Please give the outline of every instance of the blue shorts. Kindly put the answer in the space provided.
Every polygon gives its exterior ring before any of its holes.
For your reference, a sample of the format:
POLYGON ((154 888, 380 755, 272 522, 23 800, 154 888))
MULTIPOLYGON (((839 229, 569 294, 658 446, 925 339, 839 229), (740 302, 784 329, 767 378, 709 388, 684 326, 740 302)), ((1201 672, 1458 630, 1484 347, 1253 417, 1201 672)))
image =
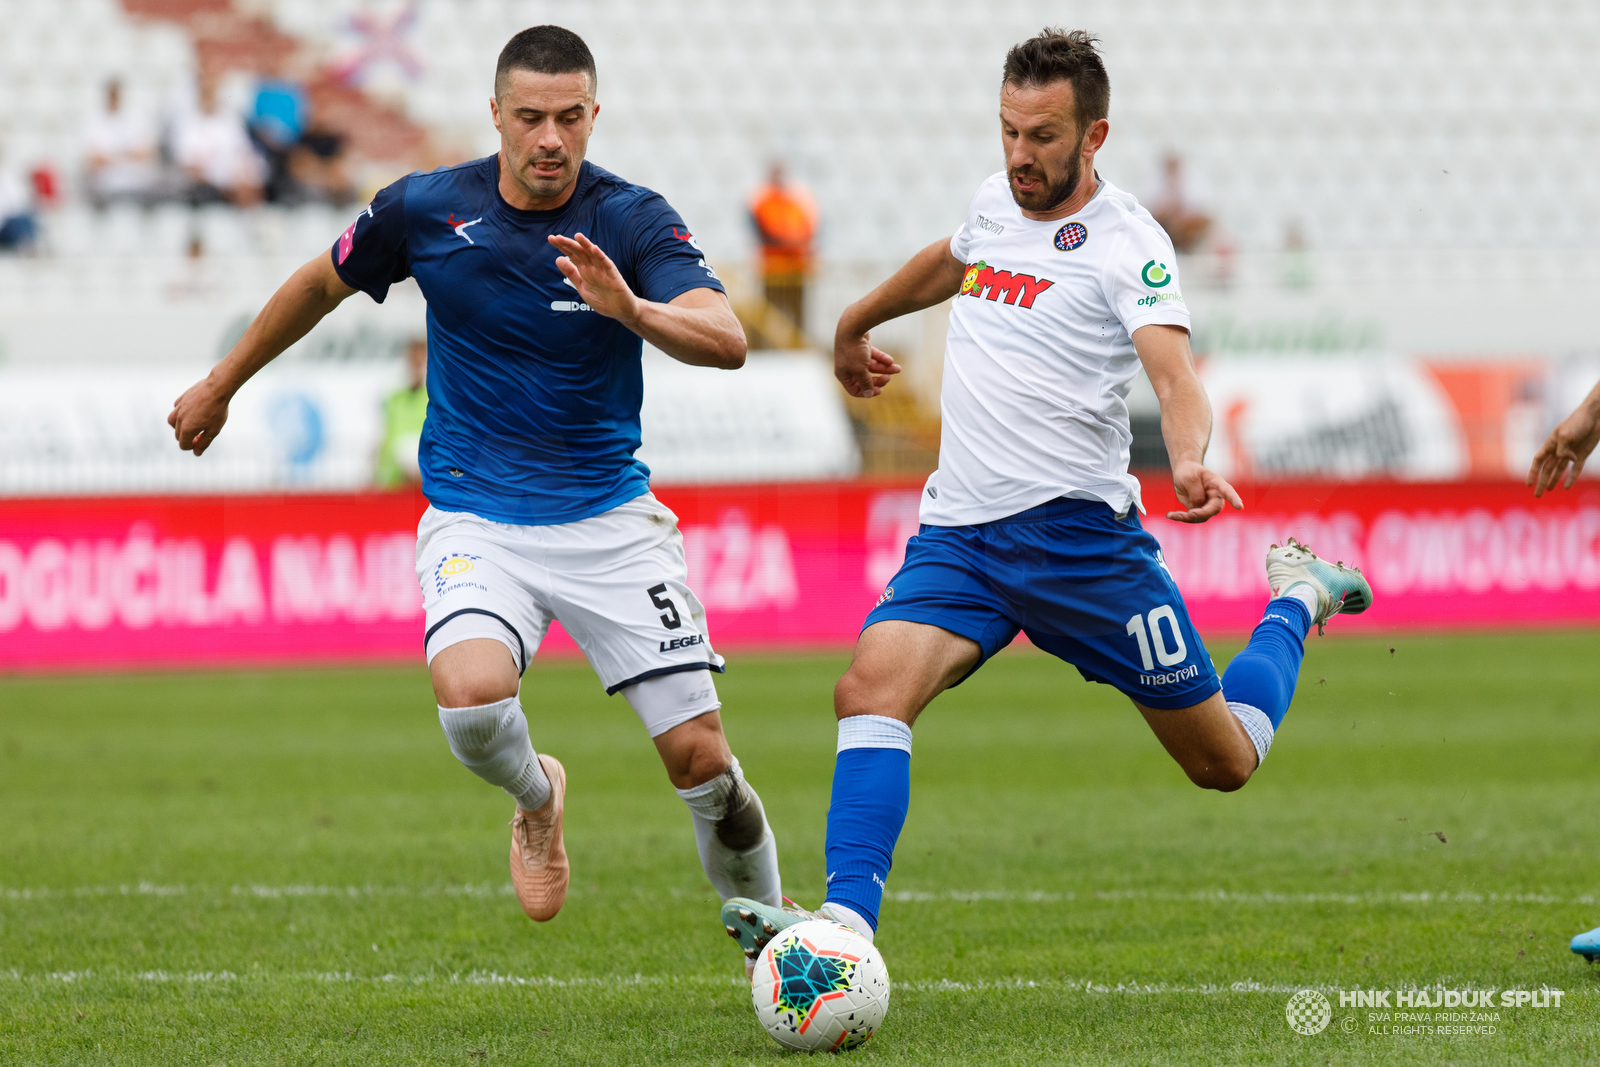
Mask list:
POLYGON ((1023 631, 1035 645, 1076 666, 1087 680, 1112 685, 1143 706, 1172 710, 1199 704, 1221 688, 1215 668, 1195 629, 1154 538, 1141 527, 1135 510, 1121 520, 1102 502, 1061 498, 1003 519, 962 527, 923 526, 908 542, 905 561, 862 626, 893 619, 934 625, 977 642, 982 648, 980 666, 1023 631))

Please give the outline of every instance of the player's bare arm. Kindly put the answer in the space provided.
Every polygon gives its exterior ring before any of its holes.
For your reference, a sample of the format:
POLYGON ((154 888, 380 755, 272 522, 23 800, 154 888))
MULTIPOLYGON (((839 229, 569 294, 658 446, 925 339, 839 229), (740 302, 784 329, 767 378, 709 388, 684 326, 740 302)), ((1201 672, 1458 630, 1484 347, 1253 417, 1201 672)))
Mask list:
POLYGON ((1164 439, 1171 462, 1176 496, 1186 510, 1167 512, 1168 519, 1190 523, 1201 523, 1221 512, 1225 503, 1240 511, 1243 502, 1228 482, 1203 465, 1212 427, 1211 405, 1195 370, 1186 329, 1176 326, 1155 324, 1142 327, 1131 335, 1135 349, 1159 399, 1164 439))
POLYGON ((1600 442, 1600 383, 1596 384, 1581 404, 1555 428, 1533 458, 1526 480, 1527 485, 1534 487, 1536 497, 1540 497, 1548 489, 1554 488, 1559 480, 1563 488, 1571 489, 1581 472, 1588 457, 1600 442))
POLYGON ((634 294, 609 256, 581 232, 573 238, 553 234, 548 239, 563 255, 556 260, 558 268, 593 310, 617 320, 652 345, 681 362, 696 366, 737 369, 743 366, 748 349, 744 332, 724 293, 709 287, 691 290, 666 303, 650 302, 634 294))
POLYGON ((869 331, 883 322, 937 305, 959 293, 965 265, 951 254, 949 239, 940 240, 924 248, 887 280, 845 310, 837 326, 835 340, 835 375, 851 396, 867 398, 876 396, 902 368, 887 354, 870 344, 869 331))
POLYGON ((180 448, 201 456, 221 432, 228 415, 228 405, 238 389, 256 373, 304 335, 344 300, 356 292, 339 278, 328 255, 323 252, 296 271, 272 297, 227 356, 214 367, 209 374, 178 398, 168 419, 180 448))

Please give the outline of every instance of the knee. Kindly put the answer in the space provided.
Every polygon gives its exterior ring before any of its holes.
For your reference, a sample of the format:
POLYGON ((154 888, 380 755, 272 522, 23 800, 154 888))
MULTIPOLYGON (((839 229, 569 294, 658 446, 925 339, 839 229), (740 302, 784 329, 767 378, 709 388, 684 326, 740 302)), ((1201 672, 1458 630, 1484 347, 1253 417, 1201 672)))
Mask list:
POLYGON ((486 664, 463 657, 449 657, 448 650, 436 657, 431 669, 431 678, 437 702, 442 708, 453 709, 493 704, 518 696, 519 680, 513 666, 496 662, 486 664))
POLYGON ((1192 782, 1202 788, 1225 792, 1237 791, 1245 785, 1253 774, 1256 762, 1253 750, 1248 759, 1241 753, 1226 755, 1185 769, 1192 782))
POLYGON ((695 743, 683 756, 679 766, 669 768, 669 776, 675 788, 688 789, 703 784, 729 772, 732 766, 731 753, 720 733, 713 738, 697 739, 695 743))
POLYGON ((711 712, 685 722, 658 736, 655 741, 673 788, 683 790, 696 788, 729 772, 733 765, 732 755, 721 729, 719 714, 711 712))
POLYGON ((878 715, 896 718, 904 717, 893 692, 887 687, 876 684, 853 665, 837 682, 834 691, 834 705, 837 718, 842 719, 859 715, 878 715))

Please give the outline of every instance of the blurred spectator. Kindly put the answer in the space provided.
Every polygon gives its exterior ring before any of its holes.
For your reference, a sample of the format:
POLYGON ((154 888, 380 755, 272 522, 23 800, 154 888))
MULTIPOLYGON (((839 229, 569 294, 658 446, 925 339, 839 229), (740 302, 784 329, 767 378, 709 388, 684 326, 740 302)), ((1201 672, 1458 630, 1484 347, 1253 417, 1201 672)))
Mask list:
POLYGON ((1164 158, 1162 185, 1157 195, 1147 206, 1152 215, 1168 234, 1177 252, 1187 253, 1196 251, 1212 227, 1212 219, 1192 201, 1185 188, 1182 160, 1177 154, 1169 154, 1164 158))
POLYGON ((121 83, 112 78, 105 86, 104 109, 90 120, 85 130, 86 168, 86 190, 91 203, 99 209, 118 201, 147 205, 156 193, 158 172, 156 164, 157 139, 151 124, 123 106, 121 83))
POLYGON ((344 165, 344 137, 318 122, 303 86, 284 75, 265 79, 257 86, 249 130, 251 139, 268 164, 264 193, 268 202, 292 204, 315 201, 346 205, 354 201, 354 192, 344 165))
POLYGON ((247 207, 261 197, 262 162, 252 146, 241 118, 220 110, 215 85, 208 80, 200 85, 198 108, 180 118, 174 136, 175 157, 187 180, 187 198, 191 205, 223 202, 247 207))
POLYGON ((302 137, 309 114, 309 103, 302 86, 285 78, 265 78, 258 84, 248 128, 251 139, 266 161, 265 200, 276 203, 293 202, 296 198, 291 168, 291 156, 302 137))
POLYGON ((346 166, 345 137, 314 119, 303 135, 291 158, 291 171, 303 199, 315 199, 343 207, 355 202, 356 194, 346 166))
POLYGON ((783 165, 774 162, 766 185, 756 190, 750 200, 750 215, 761 244, 762 273, 767 301, 791 320, 797 330, 803 332, 805 327, 805 283, 813 264, 813 246, 818 224, 817 210, 809 193, 803 187, 786 183, 783 165))
POLYGON ((191 232, 187 242, 185 259, 167 288, 167 298, 177 301, 210 299, 220 291, 214 273, 206 262, 203 236, 196 230, 191 232))
POLYGON ((32 252, 37 238, 33 201, 28 185, 0 159, 0 252, 32 252))
POLYGON ((420 483, 419 447, 428 403, 426 388, 427 345, 424 338, 416 337, 409 342, 407 350, 409 385, 386 398, 384 409, 384 437, 377 462, 376 483, 382 489, 396 489, 420 483))
POLYGON ((1283 248, 1281 280, 1285 288, 1300 290, 1312 288, 1314 277, 1308 242, 1301 224, 1297 219, 1292 219, 1286 224, 1283 248))

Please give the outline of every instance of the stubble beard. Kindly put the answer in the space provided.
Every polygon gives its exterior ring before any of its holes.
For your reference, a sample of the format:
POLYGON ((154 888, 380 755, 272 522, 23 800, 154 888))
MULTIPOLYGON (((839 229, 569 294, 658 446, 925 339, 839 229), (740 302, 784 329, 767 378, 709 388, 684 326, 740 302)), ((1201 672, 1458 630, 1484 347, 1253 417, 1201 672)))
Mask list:
POLYGON ((1081 141, 1072 155, 1065 174, 1061 180, 1053 182, 1046 180, 1043 187, 1030 194, 1020 194, 1013 183, 1008 182, 1015 202, 1024 210, 1039 213, 1048 213, 1069 200, 1079 187, 1083 174, 1082 145, 1081 141))

